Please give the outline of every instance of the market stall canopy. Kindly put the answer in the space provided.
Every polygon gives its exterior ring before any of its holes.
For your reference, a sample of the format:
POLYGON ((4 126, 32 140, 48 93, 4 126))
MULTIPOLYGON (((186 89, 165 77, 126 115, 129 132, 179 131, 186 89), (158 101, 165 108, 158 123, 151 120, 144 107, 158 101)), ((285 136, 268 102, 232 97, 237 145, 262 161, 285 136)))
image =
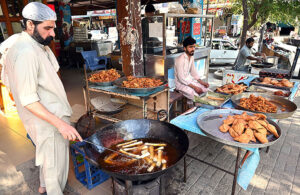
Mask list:
MULTIPOLYGON (((100 10, 111 9, 115 9, 116 7, 116 0, 71 0, 70 2, 72 15, 85 15, 87 11, 100 10)), ((151 0, 153 1, 145 0, 141 0, 141 4, 144 5, 148 3, 149 2, 154 3, 152 4, 158 3, 177 2, 177 0, 151 0)))

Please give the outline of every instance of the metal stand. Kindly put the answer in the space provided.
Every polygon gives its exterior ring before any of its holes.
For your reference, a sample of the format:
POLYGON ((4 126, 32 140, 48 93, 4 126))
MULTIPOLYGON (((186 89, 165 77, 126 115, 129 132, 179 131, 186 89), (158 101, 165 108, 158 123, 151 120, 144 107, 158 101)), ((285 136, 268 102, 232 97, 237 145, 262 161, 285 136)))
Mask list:
MULTIPOLYGON (((232 193, 230 194, 234 195, 235 193, 236 186, 237 182, 238 168, 239 170, 240 161, 239 163, 240 159, 241 148, 239 146, 237 149, 237 154, 235 166, 235 170, 234 173, 233 173, 229 171, 214 165, 210 163, 204 161, 188 154, 184 157, 184 182, 186 182, 186 174, 187 170, 186 157, 189 157, 193 159, 203 163, 209 166, 211 166, 222 171, 234 176, 232 188, 232 193)), ((250 151, 247 151, 243 159, 244 161, 248 156, 250 151)))

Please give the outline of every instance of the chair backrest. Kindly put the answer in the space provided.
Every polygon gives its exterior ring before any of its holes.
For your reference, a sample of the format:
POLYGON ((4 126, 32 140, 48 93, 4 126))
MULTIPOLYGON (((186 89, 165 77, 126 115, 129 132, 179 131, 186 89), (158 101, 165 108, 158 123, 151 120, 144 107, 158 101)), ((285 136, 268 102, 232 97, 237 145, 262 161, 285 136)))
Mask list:
POLYGON ((89 68, 98 64, 97 60, 94 59, 97 59, 97 51, 95 50, 91 50, 93 51, 82 51, 81 54, 85 62, 86 66, 86 68, 91 69, 89 68))

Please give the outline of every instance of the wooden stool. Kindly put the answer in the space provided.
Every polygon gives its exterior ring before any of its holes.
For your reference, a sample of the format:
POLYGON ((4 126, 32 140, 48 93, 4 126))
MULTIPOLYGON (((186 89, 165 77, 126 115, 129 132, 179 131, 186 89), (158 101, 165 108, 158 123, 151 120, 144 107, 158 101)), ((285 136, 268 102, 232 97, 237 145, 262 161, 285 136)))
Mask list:
POLYGON ((174 109, 177 116, 178 115, 182 113, 187 110, 187 99, 183 94, 176 90, 172 91, 174 92, 170 92, 170 105, 174 105, 174 109), (178 101, 182 101, 182 105, 181 112, 177 112, 177 105, 178 101))

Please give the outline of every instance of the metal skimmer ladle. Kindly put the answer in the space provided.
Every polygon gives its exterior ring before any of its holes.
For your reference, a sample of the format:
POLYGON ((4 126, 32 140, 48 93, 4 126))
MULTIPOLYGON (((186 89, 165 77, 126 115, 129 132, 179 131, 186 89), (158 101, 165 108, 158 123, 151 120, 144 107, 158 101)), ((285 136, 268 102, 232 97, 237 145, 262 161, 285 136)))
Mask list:
POLYGON ((140 160, 138 158, 128 155, 122 153, 111 149, 103 146, 101 145, 96 144, 89 141, 83 140, 83 142, 85 142, 89 144, 93 145, 97 147, 102 147, 106 149, 107 150, 112 151, 110 152, 115 152, 123 156, 131 158, 138 160, 140 160))

